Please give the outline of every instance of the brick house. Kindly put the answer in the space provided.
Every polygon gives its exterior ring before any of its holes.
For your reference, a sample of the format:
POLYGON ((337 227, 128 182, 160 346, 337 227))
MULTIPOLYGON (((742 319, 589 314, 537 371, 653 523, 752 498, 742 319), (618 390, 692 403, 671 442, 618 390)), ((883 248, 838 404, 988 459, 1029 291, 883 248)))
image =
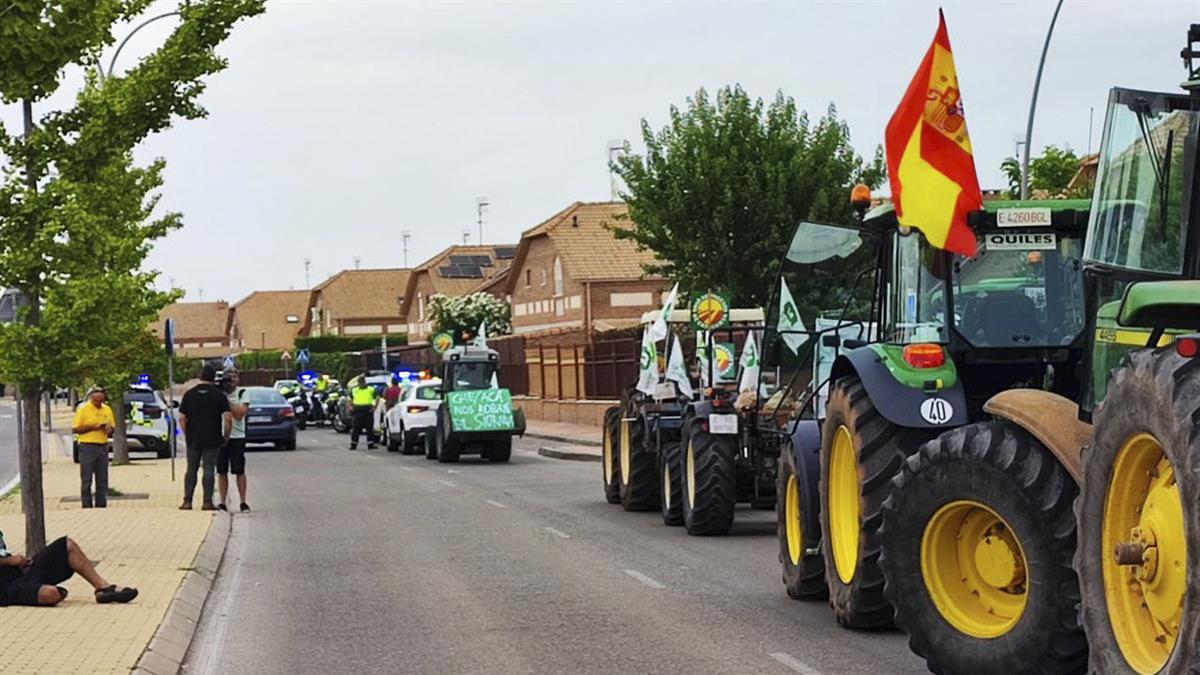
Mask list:
POLYGON ((666 285, 663 279, 646 275, 642 266, 655 261, 652 252, 639 250, 633 241, 615 239, 611 227, 631 227, 626 204, 622 202, 575 203, 523 234, 507 279, 506 294, 511 299, 513 332, 519 334, 555 329, 574 328, 601 330, 636 325, 643 313, 659 306, 666 285))
POLYGON ((401 310, 405 319, 409 345, 426 341, 433 328, 428 311, 429 298, 436 294, 457 297, 480 291, 485 291, 504 299, 504 286, 501 282, 516 251, 515 246, 467 245, 455 245, 444 250, 414 269, 408 279, 401 310))
POLYGON ((175 352, 181 356, 197 358, 210 358, 228 355, 230 351, 229 329, 231 316, 229 303, 225 301, 215 302, 179 302, 169 305, 161 310, 157 321, 153 328, 155 334, 161 336, 168 318, 175 320, 175 352))
POLYGON ((407 331, 401 308, 411 269, 387 269, 342 270, 313 289, 309 309, 305 318, 305 334, 313 336, 330 335, 368 335, 401 334, 407 331))
POLYGON ((306 314, 308 314, 312 292, 308 290, 291 290, 287 291, 255 291, 232 306, 229 332, 230 344, 235 352, 263 349, 293 349, 295 337, 303 334, 306 314))

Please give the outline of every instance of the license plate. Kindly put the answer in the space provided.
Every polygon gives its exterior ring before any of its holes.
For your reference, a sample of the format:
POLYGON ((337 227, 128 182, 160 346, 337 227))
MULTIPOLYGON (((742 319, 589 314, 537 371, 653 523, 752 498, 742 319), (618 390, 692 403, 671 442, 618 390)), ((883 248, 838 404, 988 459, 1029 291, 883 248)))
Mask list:
POLYGON ((272 418, 268 416, 252 416, 248 417, 248 423, 270 423, 272 420, 272 418))
POLYGON ((663 400, 676 398, 677 394, 675 382, 667 381, 666 382, 658 383, 655 388, 655 392, 654 396, 655 400, 663 400))
POLYGON ((709 416, 709 432, 715 434, 736 434, 738 431, 738 422, 737 415, 729 414, 714 414, 709 416))

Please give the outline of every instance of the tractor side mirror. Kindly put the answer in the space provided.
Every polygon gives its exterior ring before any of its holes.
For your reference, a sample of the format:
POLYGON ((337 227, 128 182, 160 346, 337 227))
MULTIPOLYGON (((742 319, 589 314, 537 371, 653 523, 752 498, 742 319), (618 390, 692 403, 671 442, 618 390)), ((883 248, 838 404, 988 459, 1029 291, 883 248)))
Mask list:
POLYGON ((838 335, 834 334, 830 334, 822 337, 822 346, 836 348, 842 345, 842 341, 838 335))
POLYGON ((841 345, 847 349, 856 349, 867 345, 869 343, 865 340, 848 338, 843 341, 841 345))

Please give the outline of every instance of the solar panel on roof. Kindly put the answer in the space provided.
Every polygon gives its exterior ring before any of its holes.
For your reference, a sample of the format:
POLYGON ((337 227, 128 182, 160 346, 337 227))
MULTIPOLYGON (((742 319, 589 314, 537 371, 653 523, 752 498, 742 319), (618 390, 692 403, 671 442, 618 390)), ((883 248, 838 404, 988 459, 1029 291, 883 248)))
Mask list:
POLYGON ((515 258, 516 247, 512 246, 498 246, 493 248, 497 259, 506 260, 515 258))
POLYGON ((473 256, 463 255, 451 255, 448 262, 452 265, 468 265, 475 264, 473 261, 473 256))
POLYGON ((466 266, 460 266, 459 269, 462 274, 462 278, 483 278, 483 273, 481 267, 477 265, 468 265, 466 266))
POLYGON ((492 260, 489 256, 485 255, 474 255, 468 257, 472 258, 472 264, 483 266, 489 266, 493 265, 492 260))

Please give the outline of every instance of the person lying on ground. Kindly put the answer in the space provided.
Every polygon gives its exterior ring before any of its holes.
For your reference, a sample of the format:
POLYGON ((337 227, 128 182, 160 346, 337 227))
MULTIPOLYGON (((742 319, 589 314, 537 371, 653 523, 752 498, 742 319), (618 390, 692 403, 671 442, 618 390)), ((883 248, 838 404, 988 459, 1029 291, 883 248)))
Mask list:
POLYGON ((74 541, 66 537, 59 538, 31 558, 8 552, 0 532, 0 606, 14 605, 31 606, 53 606, 63 601, 69 593, 61 585, 76 572, 95 588, 95 598, 98 603, 128 603, 138 596, 137 588, 119 587, 110 583, 99 574, 91 562, 74 541))

